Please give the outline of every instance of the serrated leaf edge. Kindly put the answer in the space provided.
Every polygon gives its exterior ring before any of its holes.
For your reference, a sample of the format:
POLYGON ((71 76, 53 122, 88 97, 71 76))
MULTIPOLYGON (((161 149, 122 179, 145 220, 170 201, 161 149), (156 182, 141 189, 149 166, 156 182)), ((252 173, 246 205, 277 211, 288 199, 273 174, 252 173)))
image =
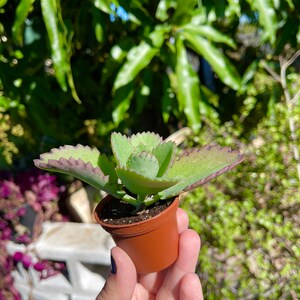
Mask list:
MULTIPOLYGON (((162 143, 163 141, 162 137, 158 134, 153 132, 147 131, 148 132, 144 132, 140 133, 140 132, 136 134, 133 134, 129 137, 128 138, 131 144, 134 149, 137 148, 137 147, 132 144, 132 140, 137 137, 145 135, 148 135, 158 138, 159 142, 160 141, 159 143, 162 143)), ((153 147, 152 150, 154 149, 153 147)), ((151 150, 150 148, 149 150, 151 150)))
POLYGON ((184 189, 184 192, 189 191, 195 188, 204 184, 222 174, 232 169, 237 165, 242 162, 243 159, 240 160, 230 165, 225 167, 217 172, 216 172, 201 180, 189 186, 184 189))
POLYGON ((184 189, 184 193, 191 190, 206 183, 220 175, 232 169, 237 165, 241 163, 244 159, 244 155, 240 153, 241 152, 237 150, 233 150, 229 147, 228 146, 222 147, 216 144, 210 144, 204 146, 200 148, 194 148, 186 150, 178 159, 178 160, 184 156, 188 156, 196 152, 200 153, 199 152, 204 149, 206 150, 210 150, 214 148, 217 148, 218 150, 225 151, 228 153, 235 153, 237 156, 237 160, 233 163, 208 176, 188 186, 184 189))
POLYGON ((56 154, 68 149, 72 150, 77 149, 82 149, 84 148, 93 152, 100 154, 99 150, 95 148, 92 148, 88 146, 84 146, 78 143, 76 146, 69 145, 61 146, 58 148, 54 148, 49 151, 51 152, 44 153, 40 155, 40 159, 34 159, 34 165, 39 168, 43 169, 48 168, 54 168, 60 170, 65 171, 73 169, 81 169, 89 172, 101 177, 105 180, 108 180, 108 176, 105 176, 99 167, 95 167, 89 162, 84 162, 81 158, 77 159, 71 156, 71 153, 69 158, 63 157, 56 159, 48 158, 45 160, 46 157, 52 154, 56 154))
POLYGON ((69 145, 61 146, 58 148, 53 148, 49 151, 51 152, 47 152, 40 155, 40 159, 36 159, 35 161, 39 160, 43 160, 44 158, 50 154, 55 154, 62 151, 70 149, 70 150, 79 149, 87 149, 91 151, 92 152, 97 152, 95 153, 100 154, 99 150, 96 148, 92 148, 88 146, 84 146, 80 144, 75 145, 77 146, 69 145))
MULTIPOLYGON (((222 151, 223 152, 232 153, 236 153, 240 160, 241 159, 243 159, 244 155, 241 154, 239 150, 232 150, 230 147, 226 146, 223 147, 218 145, 219 144, 207 144, 209 145, 205 145, 199 148, 195 148, 187 149, 182 152, 180 156, 179 156, 174 160, 178 161, 184 157, 187 157, 195 153, 198 153, 204 150, 210 150, 214 148, 218 148, 217 149, 222 151)), ((243 160, 239 161, 241 162, 243 160)))
POLYGON ((89 162, 85 163, 82 159, 76 159, 72 157, 68 159, 62 157, 57 160, 55 159, 49 159, 48 162, 44 162, 36 160, 34 160, 34 162, 35 166, 41 168, 50 169, 54 168, 55 169, 64 171, 73 170, 81 170, 86 171, 89 173, 93 173, 93 174, 101 177, 106 180, 108 180, 109 176, 105 176, 99 167, 93 167, 93 165, 89 162))

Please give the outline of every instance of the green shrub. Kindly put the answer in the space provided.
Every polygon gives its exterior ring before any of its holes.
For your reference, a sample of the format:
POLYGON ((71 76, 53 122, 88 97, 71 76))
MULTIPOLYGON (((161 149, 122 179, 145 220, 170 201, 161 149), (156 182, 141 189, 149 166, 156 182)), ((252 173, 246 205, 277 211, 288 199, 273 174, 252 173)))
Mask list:
MULTIPOLYGON (((206 299, 297 299, 295 295, 300 295, 300 189, 295 160, 292 152, 290 135, 288 123, 287 110, 284 104, 279 103, 274 106, 273 114, 268 118, 264 118, 253 132, 250 139, 240 137, 241 123, 227 123, 217 132, 207 130, 200 138, 200 143, 212 140, 236 147, 238 136, 241 141, 238 147, 242 148, 245 154, 245 161, 233 171, 232 171, 184 198, 182 206, 189 213, 191 227, 199 233, 202 239, 202 248, 200 258, 199 273, 201 277, 206 299)), ((300 103, 293 111, 299 127, 300 103)), ((297 144, 298 150, 300 145, 300 133, 298 129, 297 134, 297 144)))
MULTIPOLYGON (((239 114, 245 105, 254 105, 253 114, 247 119, 250 130, 256 123, 256 119, 263 117, 269 99, 252 86, 254 75, 260 67, 261 61, 290 49, 299 49, 299 19, 296 1, 262 1, 258 0, 230 1, 149 1, 100 0, 94 1, 62 0, 0 0, 0 107, 8 114, 13 125, 21 124, 26 133, 17 146, 20 156, 14 155, 15 161, 21 158, 29 161, 39 153, 60 145, 80 143, 104 148, 112 130, 128 133, 148 130, 157 132, 164 136, 182 126, 188 126, 199 132, 205 119, 211 122, 229 120, 234 113, 239 114), (245 94, 249 101, 244 103, 245 94)), ((264 81, 264 73, 261 78, 256 77, 254 84, 264 81)), ((273 93, 281 96, 282 90, 277 88, 273 93)), ((272 61, 271 67, 277 67, 272 61)))
POLYGON ((1 113, 1 110, 0 113, 0 169, 4 169, 7 168, 12 165, 13 159, 13 155, 18 154, 17 139, 23 136, 24 134, 24 130, 22 126, 20 124, 12 125, 10 120, 10 116, 7 114, 1 113))

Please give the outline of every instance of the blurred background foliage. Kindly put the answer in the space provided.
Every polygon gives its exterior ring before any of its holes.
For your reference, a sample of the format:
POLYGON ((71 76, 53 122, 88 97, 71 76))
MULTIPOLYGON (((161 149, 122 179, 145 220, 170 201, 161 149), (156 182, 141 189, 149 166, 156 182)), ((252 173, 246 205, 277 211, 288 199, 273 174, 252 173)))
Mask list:
POLYGON ((32 168, 32 159, 51 148, 66 144, 80 143, 98 147, 102 151, 108 151, 108 138, 112 130, 128 133, 146 130, 155 131, 166 137, 184 126, 192 129, 186 141, 186 147, 213 142, 241 149, 246 155, 245 162, 234 170, 184 198, 182 205, 190 214, 192 227, 200 233, 203 243, 199 269, 207 299, 298 299, 300 282, 300 234, 299 230, 300 204, 300 165, 299 154, 300 138, 299 63, 300 25, 299 0, 196 1, 192 0, 129 1, 79 0, 0 0, 0 170, 16 171, 32 168))

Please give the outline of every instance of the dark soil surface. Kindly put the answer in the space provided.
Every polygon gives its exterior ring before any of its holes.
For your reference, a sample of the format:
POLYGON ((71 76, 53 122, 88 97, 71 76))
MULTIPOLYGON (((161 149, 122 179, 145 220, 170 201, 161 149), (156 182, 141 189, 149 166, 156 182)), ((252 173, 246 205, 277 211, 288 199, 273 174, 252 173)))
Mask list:
POLYGON ((110 224, 117 225, 121 225, 133 223, 146 220, 158 214, 167 208, 173 201, 159 201, 152 205, 137 213, 134 213, 135 207, 119 199, 113 199, 112 201, 108 201, 104 206, 99 217, 100 217, 103 222, 110 224))

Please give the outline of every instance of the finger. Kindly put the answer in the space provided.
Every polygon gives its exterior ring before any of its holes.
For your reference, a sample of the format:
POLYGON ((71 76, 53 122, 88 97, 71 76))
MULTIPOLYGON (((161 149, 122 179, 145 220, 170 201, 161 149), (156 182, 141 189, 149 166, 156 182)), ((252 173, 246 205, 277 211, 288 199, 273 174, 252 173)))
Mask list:
POLYGON ((180 300, 191 300, 189 299, 198 300, 204 300, 203 295, 202 288, 199 277, 194 273, 187 273, 181 280, 179 290, 180 300))
POLYGON ((196 232, 192 230, 188 229, 183 232, 180 236, 179 247, 179 254, 178 258, 174 264, 170 267, 163 283, 160 289, 158 294, 157 299, 179 299, 179 290, 180 282, 187 273, 191 273, 195 272, 196 264, 197 264, 200 247, 200 238, 196 232))
POLYGON ((180 208, 178 208, 176 214, 177 218, 178 230, 179 234, 183 232, 184 230, 188 229, 189 221, 187 213, 182 209, 180 208))
POLYGON ((193 230, 187 229, 180 235, 179 242, 179 252, 178 257, 175 263, 173 264, 168 273, 168 276, 173 276, 177 273, 183 273, 194 272, 198 261, 199 254, 201 243, 199 235, 193 230))
POLYGON ((134 292, 135 287, 137 282, 135 266, 129 257, 122 249, 118 247, 114 247, 111 251, 112 262, 111 271, 103 288, 99 295, 97 296, 96 300, 131 300, 134 292))
MULTIPOLYGON (((166 270, 164 270, 157 273, 144 274, 140 274, 138 280, 139 283, 147 290, 152 293, 156 294, 165 278, 166 270)), ((188 227, 189 221, 187 213, 182 209, 178 207, 176 214, 179 234, 186 230, 188 227)))
POLYGON ((151 293, 153 294, 157 294, 157 292, 160 288, 164 280, 167 270, 162 270, 162 271, 154 273, 144 274, 139 274, 138 277, 138 282, 147 290, 151 293))

